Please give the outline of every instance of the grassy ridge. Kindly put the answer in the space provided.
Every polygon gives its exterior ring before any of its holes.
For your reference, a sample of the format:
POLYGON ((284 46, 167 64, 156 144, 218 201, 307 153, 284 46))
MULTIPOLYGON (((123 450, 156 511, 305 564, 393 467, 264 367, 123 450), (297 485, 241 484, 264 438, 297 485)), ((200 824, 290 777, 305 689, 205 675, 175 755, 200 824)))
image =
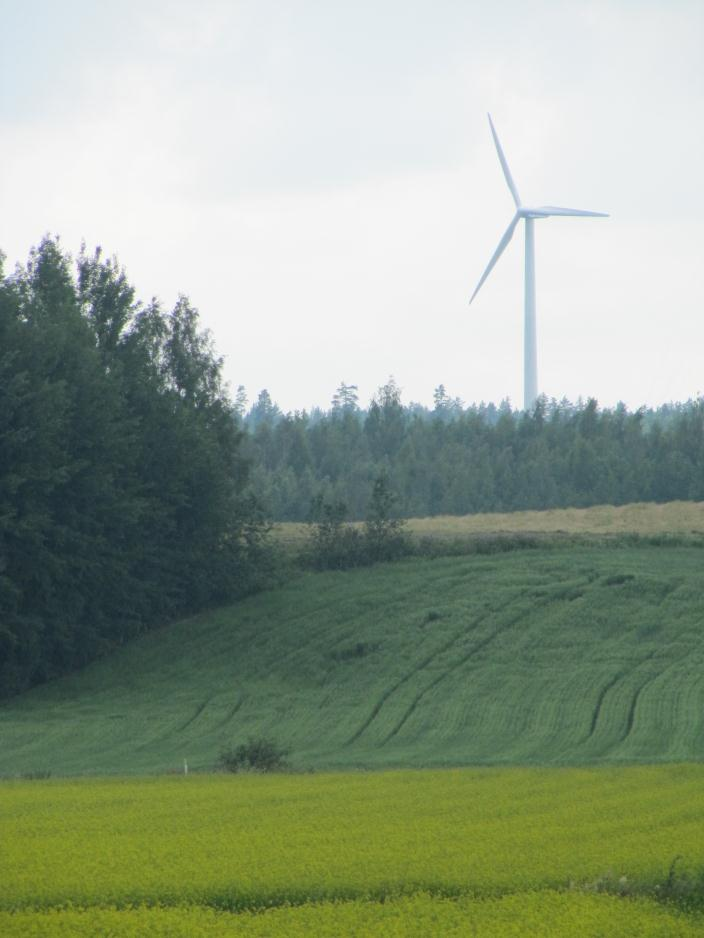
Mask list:
POLYGON ((17 918, 0 914, 3 935, 27 934, 70 934, 98 934, 182 934, 191 922, 193 934, 315 934, 394 934, 421 933, 411 922, 439 923, 429 934, 466 934, 473 923, 481 934, 521 934, 520 923, 535 925, 535 934, 691 934, 700 918, 681 915, 696 908, 704 869, 701 821, 704 810, 704 767, 691 765, 587 769, 485 769, 259 777, 195 776, 167 779, 6 782, 0 784, 0 820, 4 837, 0 910, 24 912, 17 918), (649 900, 669 897, 678 907, 664 908, 649 900), (51 911, 69 906, 103 912, 51 911), (210 909, 238 913, 233 918, 219 917, 210 909), (181 911, 182 931, 168 906, 181 911), (275 909, 253 917, 248 910, 275 909), (391 898, 388 910, 377 903, 391 898))
POLYGON ((704 755, 704 631, 704 552, 693 547, 577 547, 566 550, 529 550, 497 555, 407 561, 341 573, 307 574, 273 591, 150 634, 77 674, 5 702, 0 709, 0 775, 47 769, 55 774, 179 771, 186 757, 192 768, 210 768, 222 746, 252 735, 268 735, 291 747, 294 766, 335 768, 492 763, 602 763, 700 760, 704 755))

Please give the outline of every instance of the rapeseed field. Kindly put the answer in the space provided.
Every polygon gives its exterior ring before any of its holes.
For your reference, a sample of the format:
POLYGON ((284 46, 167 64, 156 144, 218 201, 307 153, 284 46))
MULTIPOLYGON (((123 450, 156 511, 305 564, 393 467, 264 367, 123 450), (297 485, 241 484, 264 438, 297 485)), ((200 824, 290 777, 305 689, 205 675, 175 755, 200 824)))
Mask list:
POLYGON ((704 869, 704 765, 671 765, 589 769, 504 768, 266 776, 196 776, 161 778, 5 782, 0 785, 0 932, 3 936, 270 935, 581 935, 686 936, 704 933, 701 903, 704 869))
POLYGON ((226 938, 233 935, 260 938, 342 938, 347 935, 356 938, 435 938, 476 936, 562 938, 607 936, 613 938, 691 938, 703 935, 704 920, 648 899, 625 899, 604 895, 583 895, 541 891, 477 900, 461 897, 456 900, 443 899, 425 893, 379 902, 361 900, 314 903, 234 914, 196 907, 146 907, 125 909, 51 910, 44 912, 22 912, 12 915, 0 913, 0 927, 5 938, 185 938, 226 938))

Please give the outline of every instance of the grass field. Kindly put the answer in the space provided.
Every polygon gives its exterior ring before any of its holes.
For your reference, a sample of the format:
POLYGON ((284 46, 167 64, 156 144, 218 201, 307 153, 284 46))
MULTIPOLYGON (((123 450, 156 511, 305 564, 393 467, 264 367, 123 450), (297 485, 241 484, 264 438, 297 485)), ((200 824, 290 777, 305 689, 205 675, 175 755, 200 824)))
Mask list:
MULTIPOLYGON (((448 540, 481 534, 504 533, 539 534, 574 534, 614 535, 634 533, 646 536, 664 534, 704 534, 704 503, 676 501, 667 503, 634 503, 622 506, 601 506, 504 513, 489 513, 460 516, 440 516, 410 519, 407 523, 408 529, 415 536, 443 540, 448 540)), ((284 545, 299 546, 309 537, 307 524, 286 522, 275 525, 274 532, 277 539, 284 545)))
POLYGON ((288 776, 225 776, 0 783, 2 878, 0 882, 0 933, 6 938, 34 936, 240 935, 404 935, 687 936, 704 933, 700 891, 704 874, 704 766, 672 766, 591 769, 479 769, 288 776))
POLYGON ((150 634, 79 673, 4 702, 0 708, 0 775, 47 770, 54 775, 180 771, 186 758, 193 769, 211 769, 222 746, 263 734, 290 748, 293 767, 332 768, 534 763, 571 764, 702 760, 704 756, 704 551, 693 547, 577 547, 561 550, 526 550, 497 555, 407 561, 340 573, 305 574, 274 590, 150 634))

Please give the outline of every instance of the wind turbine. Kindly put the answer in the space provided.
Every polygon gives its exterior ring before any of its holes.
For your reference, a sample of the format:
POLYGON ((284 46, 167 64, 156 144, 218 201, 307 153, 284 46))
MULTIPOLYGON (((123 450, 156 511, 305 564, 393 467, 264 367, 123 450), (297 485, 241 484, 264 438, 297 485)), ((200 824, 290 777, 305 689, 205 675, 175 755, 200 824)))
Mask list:
POLYGON ((525 295, 524 332, 524 410, 532 409, 538 396, 535 285, 534 220, 551 216, 575 216, 608 217, 606 213, 597 212, 547 205, 536 207, 525 206, 521 201, 492 121, 491 116, 487 115, 502 170, 516 207, 515 214, 489 262, 470 300, 470 305, 486 279, 510 241, 517 225, 522 218, 525 222, 525 295))

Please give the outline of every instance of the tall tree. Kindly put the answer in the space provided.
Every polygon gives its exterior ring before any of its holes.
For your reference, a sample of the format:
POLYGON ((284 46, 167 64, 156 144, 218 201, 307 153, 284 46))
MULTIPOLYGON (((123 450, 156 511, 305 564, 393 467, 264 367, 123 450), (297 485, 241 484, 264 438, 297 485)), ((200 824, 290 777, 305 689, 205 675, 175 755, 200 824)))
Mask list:
POLYGON ((150 625, 245 591, 256 583, 263 527, 256 507, 245 490, 247 471, 235 418, 210 337, 200 329, 197 312, 183 296, 169 314, 155 303, 142 307, 117 262, 81 252, 76 278, 58 242, 47 238, 31 253, 27 265, 0 283, 0 693, 8 693, 81 664, 150 625))

